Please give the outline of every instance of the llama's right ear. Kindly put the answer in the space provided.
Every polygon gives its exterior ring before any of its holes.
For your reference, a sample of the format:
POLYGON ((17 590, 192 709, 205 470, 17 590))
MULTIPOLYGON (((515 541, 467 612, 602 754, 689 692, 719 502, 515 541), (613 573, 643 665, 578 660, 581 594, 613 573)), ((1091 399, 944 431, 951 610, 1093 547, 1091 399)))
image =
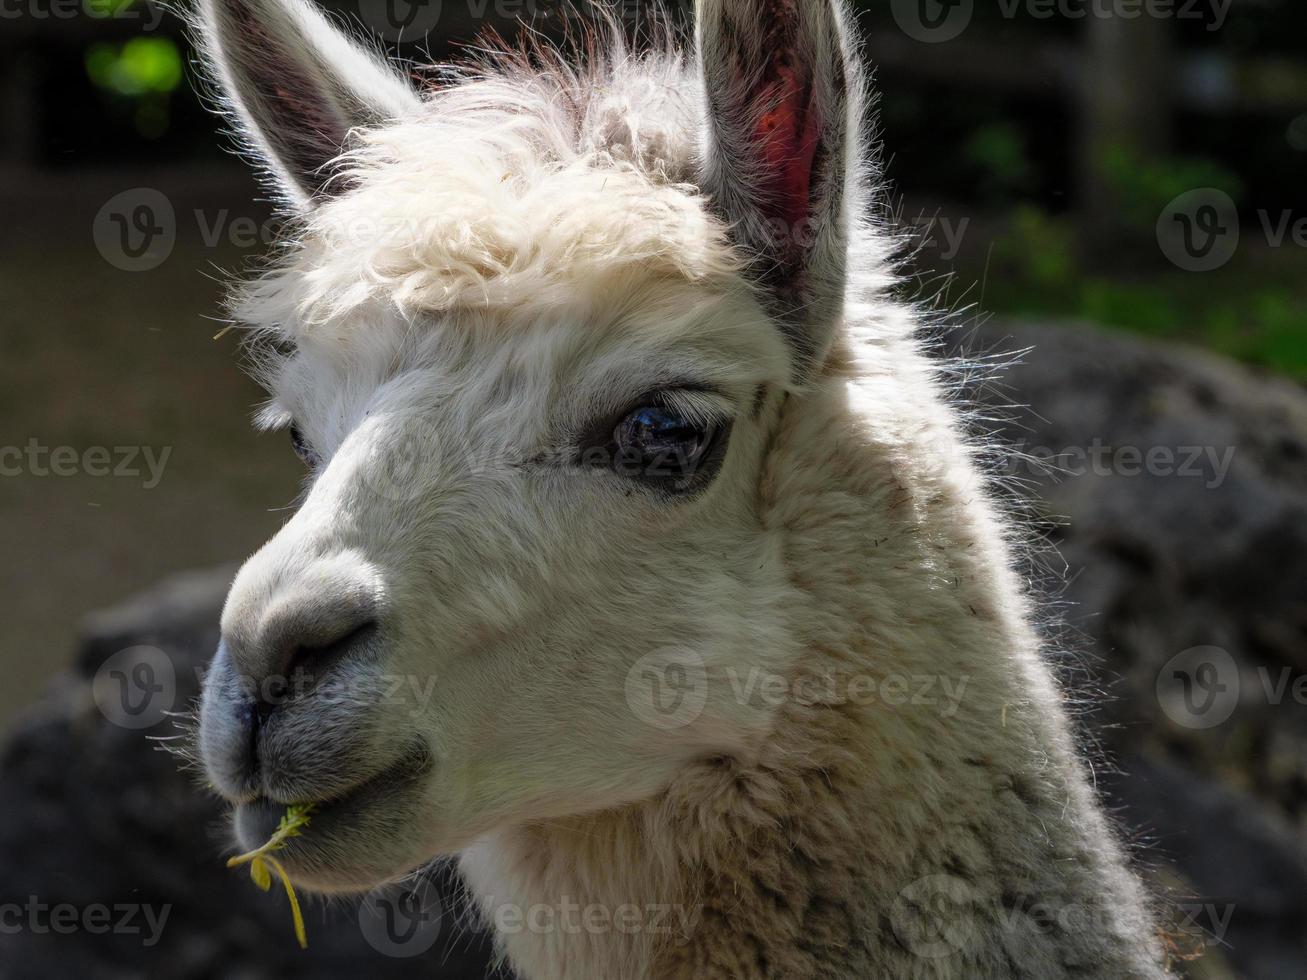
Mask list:
POLYGON ((861 138, 860 72, 842 0, 697 0, 697 38, 707 105, 707 117, 700 162, 700 181, 718 214, 729 223, 734 240, 750 261, 752 274, 771 298, 772 312, 791 344, 798 378, 823 361, 843 306, 849 216, 855 205, 861 138))
POLYGON ((195 21, 200 50, 227 103, 237 116, 247 138, 278 179, 282 193, 299 207, 335 192, 340 182, 332 183, 333 163, 345 148, 351 130, 396 119, 420 103, 417 94, 383 57, 355 42, 306 0, 200 0, 195 21))

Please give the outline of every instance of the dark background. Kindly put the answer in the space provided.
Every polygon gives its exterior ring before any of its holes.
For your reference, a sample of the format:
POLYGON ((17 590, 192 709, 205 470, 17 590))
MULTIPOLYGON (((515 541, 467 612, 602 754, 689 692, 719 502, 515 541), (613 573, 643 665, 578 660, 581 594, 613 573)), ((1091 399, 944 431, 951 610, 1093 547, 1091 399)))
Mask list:
MULTIPOLYGON (((873 71, 888 190, 877 206, 905 239, 904 294, 939 306, 981 350, 1031 345, 1050 353, 1043 374, 1014 375, 1022 389, 1044 393, 1030 426, 1065 418, 1124 424, 1108 410, 1153 397, 1182 375, 1194 400, 1165 409, 1191 440, 1237 447, 1277 481, 1274 507, 1248 482, 1205 497, 1176 496, 1162 483, 1115 509, 1081 513, 1114 494, 1043 488, 1047 512, 1109 529, 1083 547, 1067 532, 1068 561, 1119 569, 1129 610, 1070 592, 1091 611, 1076 623, 1105 661, 1091 691, 1112 696, 1100 736, 1119 757, 1157 745, 1124 770, 1156 777, 1121 792, 1142 843, 1166 837, 1166 798, 1185 798, 1169 780, 1193 771, 1249 798, 1275 832, 1230 845, 1242 864, 1271 866, 1222 897, 1247 910, 1272 891, 1293 906, 1270 926, 1289 952, 1262 959, 1221 941, 1186 968, 1196 976, 1303 976, 1301 881, 1266 882, 1302 858, 1304 782, 1300 703, 1279 704, 1267 723, 1202 734, 1172 731, 1146 695, 1166 655, 1142 654, 1137 686, 1120 650, 1177 651, 1204 641, 1306 672, 1301 558, 1291 547, 1303 497, 1301 384, 1307 373, 1307 6, 1293 0, 1058 0, 862 0, 856 5, 873 71), (1230 527, 1254 526, 1222 565, 1196 572, 1196 557, 1230 527), (1175 237, 1185 219, 1211 231, 1210 252, 1175 237), (1066 397, 1081 387, 1085 396, 1111 391, 1099 416, 1066 397), (1222 626, 1184 632, 1204 609, 1222 609, 1222 626), (1112 532, 1144 514, 1152 521, 1123 543, 1112 532), (1246 365, 1190 359, 1185 344, 1246 365), (1147 592, 1170 574, 1176 595, 1147 592), (1136 347, 1113 332, 1168 345, 1136 347), (970 334, 981 313, 998 319, 970 334)), ((177 15, 138 0, 5 0, 0 26, 0 446, 135 447, 168 454, 161 478, 23 473, 0 477, 1 721, 21 727, 65 666, 93 670, 97 626, 79 627, 88 613, 121 600, 168 573, 242 559, 277 528, 299 489, 300 469, 282 434, 255 435, 246 423, 261 394, 237 369, 237 339, 212 322, 224 276, 255 264, 276 228, 266 198, 196 93, 193 57, 177 15), (157 195, 167 202, 159 236, 139 258, 116 246, 114 215, 128 218, 157 195)), ((441 59, 491 25, 511 36, 524 20, 550 34, 563 22, 558 3, 464 0, 415 8, 362 0, 328 5, 369 32, 395 38, 394 9, 414 22, 390 50, 409 60, 441 59)), ((1201 883, 1192 867, 1175 873, 1182 894, 1219 898, 1227 872, 1216 866, 1201 883)), ((1197 808, 1216 849, 1245 811, 1197 808)), ((94 740, 54 748, 73 771, 96 771, 94 740)), ((626 1, 617 13, 636 21, 647 5, 626 1)), ((1067 438, 1083 443, 1101 434, 1095 423, 1067 438)))

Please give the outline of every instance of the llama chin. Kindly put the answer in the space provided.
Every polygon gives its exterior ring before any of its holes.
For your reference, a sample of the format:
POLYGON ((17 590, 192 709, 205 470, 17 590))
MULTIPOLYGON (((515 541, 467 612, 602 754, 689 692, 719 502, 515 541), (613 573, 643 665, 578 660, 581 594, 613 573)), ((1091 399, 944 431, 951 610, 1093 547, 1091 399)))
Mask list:
POLYGON ((201 0, 193 23, 223 107, 283 203, 292 230, 273 267, 232 294, 232 320, 248 328, 270 396, 263 423, 288 426, 311 475, 301 507, 234 579, 201 708, 200 753, 210 782, 236 806, 238 836, 258 844, 279 806, 313 804, 312 826, 278 853, 295 882, 326 891, 361 890, 453 854, 510 967, 526 978, 1164 977, 1167 971, 1146 896, 1090 788, 1034 625, 1039 609, 1016 570, 1021 531, 996 504, 941 368, 923 349, 920 311, 894 298, 894 236, 871 220, 878 177, 864 129, 866 86, 840 0, 701 0, 693 40, 661 27, 635 44, 613 23, 597 23, 574 48, 489 51, 423 92, 305 0, 201 0), (550 929, 513 928, 532 907, 557 910, 550 929))

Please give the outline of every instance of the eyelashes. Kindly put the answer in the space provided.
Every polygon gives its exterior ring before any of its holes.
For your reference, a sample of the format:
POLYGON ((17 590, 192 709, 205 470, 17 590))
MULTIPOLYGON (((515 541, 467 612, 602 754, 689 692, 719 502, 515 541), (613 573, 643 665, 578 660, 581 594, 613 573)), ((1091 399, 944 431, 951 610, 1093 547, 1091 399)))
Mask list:
POLYGON ((321 457, 308 441, 297 424, 291 423, 289 430, 290 442, 295 453, 305 465, 311 469, 317 468, 321 461, 321 457))
POLYGON ((719 467, 731 427, 731 419, 715 411, 706 411, 676 390, 651 393, 616 418, 595 427, 578 449, 578 462, 584 467, 609 470, 621 478, 670 494, 692 493, 707 487, 719 467))

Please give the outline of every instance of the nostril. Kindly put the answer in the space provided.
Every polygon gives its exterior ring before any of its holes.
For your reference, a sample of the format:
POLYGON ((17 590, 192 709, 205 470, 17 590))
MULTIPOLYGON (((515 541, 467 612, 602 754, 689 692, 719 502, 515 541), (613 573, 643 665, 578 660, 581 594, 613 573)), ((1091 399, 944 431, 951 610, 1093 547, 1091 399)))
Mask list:
POLYGON ((253 698, 240 709, 241 719, 249 734, 252 757, 257 757, 257 745, 261 732, 280 707, 298 695, 314 689, 330 674, 336 665, 351 654, 364 649, 379 630, 377 620, 366 620, 325 643, 300 644, 293 649, 282 673, 269 675, 259 684, 253 698))
POLYGON ((286 670, 287 677, 307 679, 310 687, 333 670, 343 660, 352 654, 365 650, 379 631, 379 623, 373 619, 367 619, 348 629, 336 637, 327 641, 300 644, 295 647, 287 663, 286 670))
POLYGON ((259 689, 257 696, 250 706, 250 719, 255 736, 270 716, 288 697, 290 687, 284 677, 274 676, 266 679, 259 689))

